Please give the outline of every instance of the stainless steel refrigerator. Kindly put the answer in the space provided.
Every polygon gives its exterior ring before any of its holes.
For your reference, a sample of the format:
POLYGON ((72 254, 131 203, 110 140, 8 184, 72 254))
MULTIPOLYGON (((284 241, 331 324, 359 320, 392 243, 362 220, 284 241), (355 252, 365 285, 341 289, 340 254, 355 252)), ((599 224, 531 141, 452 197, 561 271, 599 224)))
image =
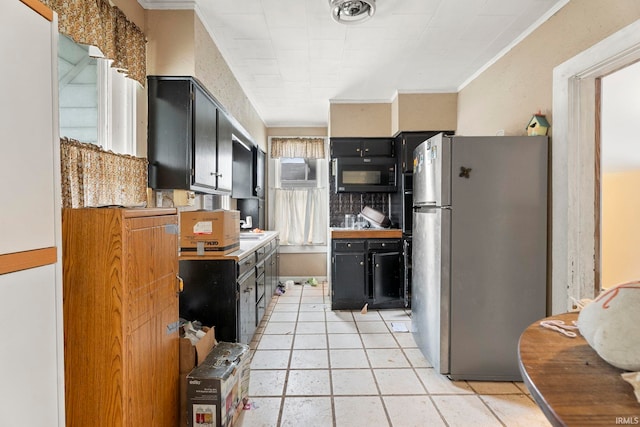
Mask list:
POLYGON ((414 152, 414 190, 412 300, 412 332, 419 347, 437 371, 456 380, 521 380, 517 362, 517 345, 520 334, 533 322, 546 316, 547 280, 547 137, 448 137, 438 134, 418 146, 414 152))

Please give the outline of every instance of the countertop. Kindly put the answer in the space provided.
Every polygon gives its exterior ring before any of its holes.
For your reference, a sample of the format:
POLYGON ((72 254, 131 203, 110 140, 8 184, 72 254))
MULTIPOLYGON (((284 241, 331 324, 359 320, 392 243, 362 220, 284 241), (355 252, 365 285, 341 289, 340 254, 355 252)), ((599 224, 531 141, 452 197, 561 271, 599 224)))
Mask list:
POLYGON ((332 239, 377 238, 402 238, 402 229, 379 229, 373 228, 361 229, 339 228, 331 228, 331 235, 332 239))
POLYGON ((247 232, 241 233, 240 240, 240 249, 226 254, 215 254, 203 256, 191 255, 180 255, 179 260, 232 260, 239 261, 247 257, 261 247, 269 243, 274 239, 278 237, 279 233, 278 231, 265 231, 261 238, 243 238, 242 234, 247 232))

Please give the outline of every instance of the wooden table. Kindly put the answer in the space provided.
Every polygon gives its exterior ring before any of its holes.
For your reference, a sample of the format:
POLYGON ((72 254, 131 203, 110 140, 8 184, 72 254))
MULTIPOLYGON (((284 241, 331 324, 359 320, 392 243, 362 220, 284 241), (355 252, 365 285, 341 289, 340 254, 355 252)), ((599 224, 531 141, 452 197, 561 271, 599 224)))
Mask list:
MULTIPOLYGON (((541 327, 538 320, 526 329, 520 337, 518 353, 519 366, 524 382, 534 399, 551 423, 555 426, 591 426, 640 425, 640 404, 635 398, 632 386, 621 378, 620 373, 625 371, 614 367, 601 359, 576 329, 577 337, 570 338, 558 332, 541 327)), ((561 320, 568 324, 577 319, 577 313, 567 313, 546 318, 561 320)))

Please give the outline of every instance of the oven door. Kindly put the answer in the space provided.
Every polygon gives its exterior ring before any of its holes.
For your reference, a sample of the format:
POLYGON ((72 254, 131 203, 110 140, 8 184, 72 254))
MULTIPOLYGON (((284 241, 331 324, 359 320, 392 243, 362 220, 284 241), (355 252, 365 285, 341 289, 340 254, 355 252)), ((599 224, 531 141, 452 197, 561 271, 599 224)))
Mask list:
POLYGON ((397 190, 396 177, 396 160, 392 158, 338 158, 333 160, 334 164, 336 193, 347 192, 394 192, 397 190))

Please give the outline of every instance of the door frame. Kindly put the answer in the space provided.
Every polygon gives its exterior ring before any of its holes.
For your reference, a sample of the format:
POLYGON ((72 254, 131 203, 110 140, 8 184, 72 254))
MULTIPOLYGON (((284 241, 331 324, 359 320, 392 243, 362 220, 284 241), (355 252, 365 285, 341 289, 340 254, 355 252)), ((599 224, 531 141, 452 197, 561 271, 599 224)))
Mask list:
POLYGON ((600 78, 640 60, 640 20, 622 29, 553 69, 553 105, 554 125, 551 151, 552 155, 551 258, 551 310, 553 314, 565 312, 573 307, 575 299, 594 298, 600 290, 600 169, 599 106, 600 78))

